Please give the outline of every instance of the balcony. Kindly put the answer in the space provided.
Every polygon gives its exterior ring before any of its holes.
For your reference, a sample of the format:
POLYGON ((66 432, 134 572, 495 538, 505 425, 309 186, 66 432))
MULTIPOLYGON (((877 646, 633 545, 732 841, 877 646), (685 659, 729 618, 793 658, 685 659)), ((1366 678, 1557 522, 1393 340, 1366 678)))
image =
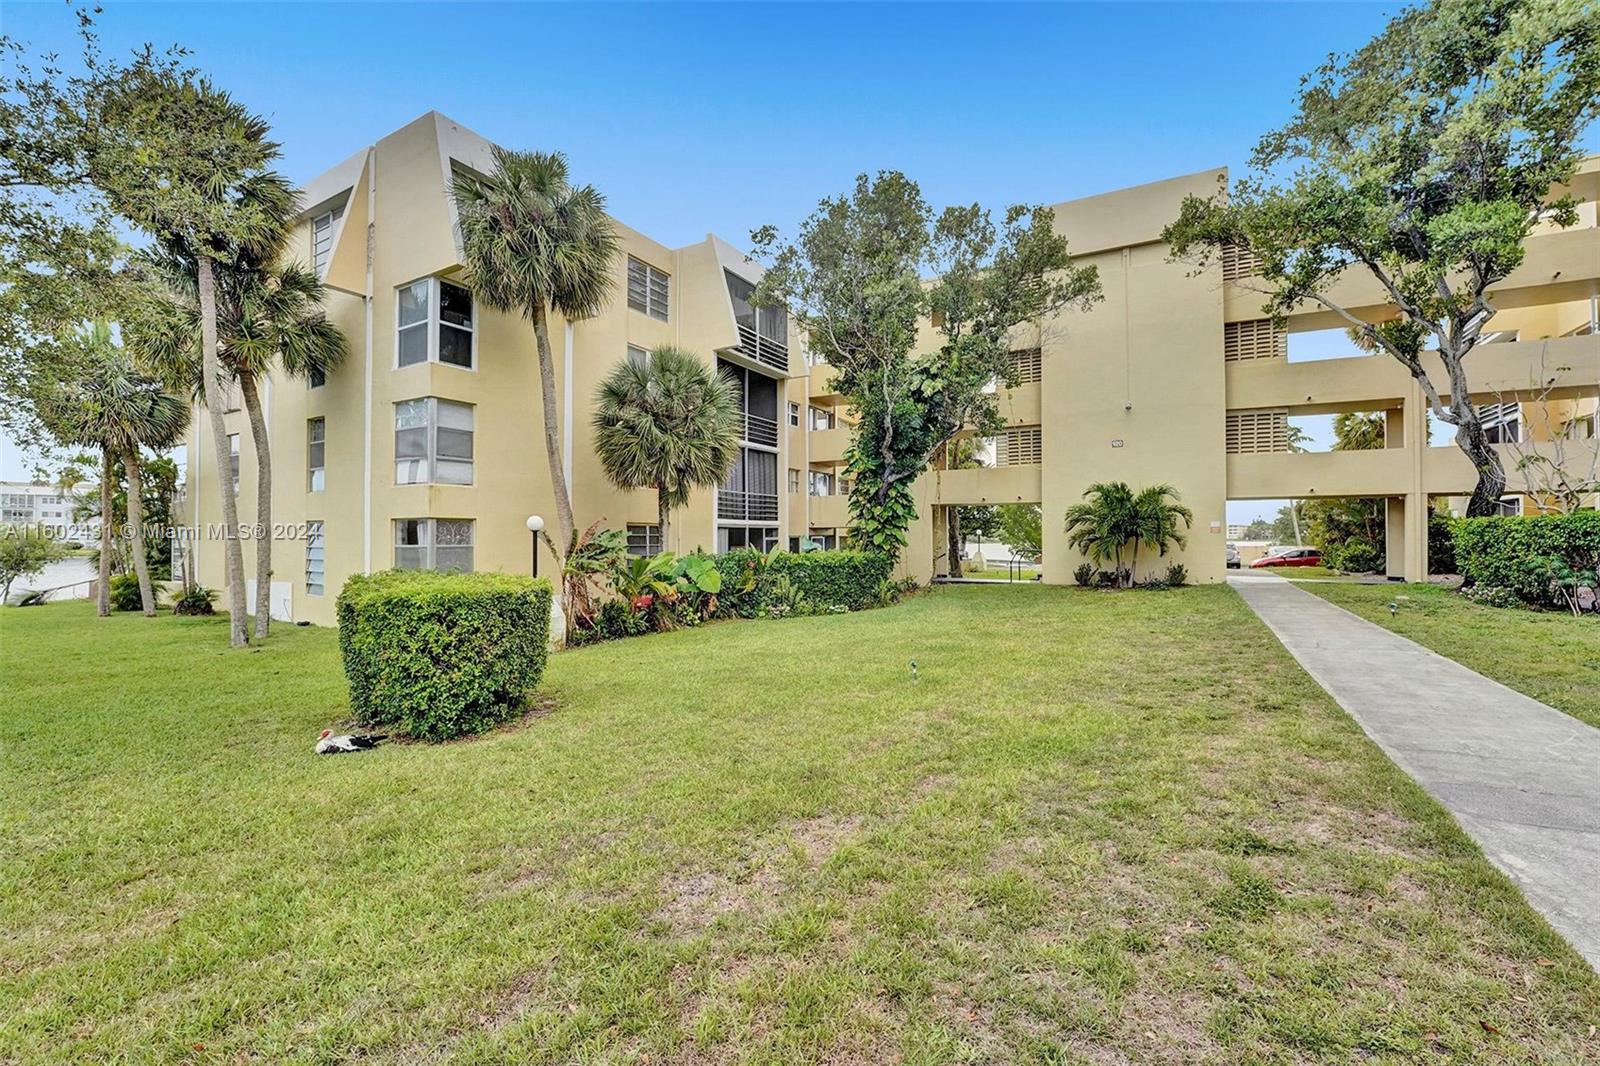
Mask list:
POLYGON ((839 426, 832 429, 813 430, 808 434, 809 448, 809 461, 813 463, 841 463, 850 444, 852 431, 848 426, 839 426))
POLYGON ((814 400, 836 401, 843 398, 834 386, 832 381, 835 376, 835 368, 826 362, 816 362, 809 367, 809 398, 814 400))
POLYGON ((759 522, 774 522, 778 520, 779 507, 777 494, 757 494, 726 490, 719 490, 717 496, 717 516, 719 520, 759 522))
POLYGON ((755 329, 741 323, 738 327, 740 343, 733 351, 747 359, 752 360, 787 376, 789 372, 789 354, 786 345, 765 336, 759 335, 755 329))
POLYGON ((848 496, 843 494, 824 496, 810 496, 809 501, 809 525, 818 528, 837 528, 846 527, 850 524, 848 505, 848 496))
POLYGON ((779 424, 774 420, 747 411, 742 413, 744 423, 743 430, 743 440, 750 444, 763 447, 778 448, 779 424))
POLYGON ((935 503, 942 504, 972 505, 1014 503, 1036 503, 1041 501, 1042 467, 1038 465, 990 467, 935 471, 935 503))

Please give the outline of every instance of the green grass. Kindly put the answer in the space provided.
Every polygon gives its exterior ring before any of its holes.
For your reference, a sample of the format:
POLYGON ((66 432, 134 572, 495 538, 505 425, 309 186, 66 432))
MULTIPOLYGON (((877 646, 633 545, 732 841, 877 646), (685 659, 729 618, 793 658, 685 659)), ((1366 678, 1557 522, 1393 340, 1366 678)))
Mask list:
POLYGON ((551 660, 547 714, 473 741, 320 759, 310 753, 316 731, 347 713, 333 632, 280 628, 261 650, 229 652, 222 620, 93 616, 85 604, 0 611, 0 856, 0 1062, 748 1062, 1579 1062, 1599 1059, 1600 982, 1425 795, 1389 764, 1224 586, 1121 595, 1030 586, 935 589, 896 608, 851 615, 718 625, 564 652, 551 660))
POLYGON ((1385 586, 1304 586, 1306 590, 1394 631, 1468 667, 1600 728, 1600 621, 1562 613, 1486 607, 1437 586, 1416 584, 1385 586), (1387 607, 1392 601, 1398 607, 1393 616, 1387 607))
MULTIPOLYGON (((1317 566, 1281 567, 1264 568, 1266 573, 1291 579, 1309 579, 1351 581, 1358 581, 1375 576, 1368 574, 1349 574, 1318 565, 1317 566)), ((1257 573, 1263 572, 1260 568, 1257 573)))

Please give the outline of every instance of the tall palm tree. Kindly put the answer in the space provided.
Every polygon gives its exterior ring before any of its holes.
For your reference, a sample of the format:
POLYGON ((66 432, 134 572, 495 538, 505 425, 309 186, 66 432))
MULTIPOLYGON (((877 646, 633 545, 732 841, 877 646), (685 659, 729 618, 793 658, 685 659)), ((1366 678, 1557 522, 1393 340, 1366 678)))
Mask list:
POLYGON ((617 230, 605 210, 605 197, 591 185, 575 186, 569 182, 567 161, 561 153, 517 152, 495 148, 493 171, 485 177, 461 171, 450 188, 457 210, 469 283, 477 300, 496 310, 521 313, 533 326, 539 364, 545 443, 563 554, 571 550, 575 529, 570 496, 563 469, 549 333, 549 315, 558 311, 568 322, 595 314, 611 292, 614 265, 620 246, 617 230))
POLYGON ((1122 482, 1094 483, 1083 494, 1086 501, 1069 507, 1065 515, 1065 528, 1070 545, 1096 562, 1113 561, 1116 587, 1123 587, 1123 553, 1130 542, 1138 537, 1138 528, 1134 508, 1134 494, 1127 484, 1122 482))
POLYGON ((120 463, 127 481, 127 517, 132 541, 131 552, 140 589, 143 614, 155 616, 155 598, 146 556, 143 523, 141 450, 146 447, 159 450, 174 447, 188 426, 190 411, 188 400, 169 392, 162 381, 138 372, 105 323, 94 323, 81 337, 82 350, 72 377, 61 382, 44 407, 52 430, 66 443, 99 448, 101 455, 101 547, 99 569, 99 612, 103 616, 109 613, 109 570, 114 522, 113 497, 116 465, 120 463))
POLYGON ((1134 498, 1132 505, 1136 535, 1132 543, 1133 552, 1130 573, 1136 573, 1138 550, 1141 543, 1156 549, 1163 557, 1171 545, 1186 546, 1186 530, 1192 525, 1193 512, 1181 503, 1178 491, 1171 484, 1162 483, 1142 489, 1134 498))
MULTIPOLYGON (((269 633, 272 536, 272 467, 270 442, 258 383, 276 367, 292 378, 304 378, 315 372, 325 374, 342 362, 348 350, 345 336, 323 313, 324 287, 312 270, 296 263, 280 264, 259 261, 255 254, 245 254, 215 269, 218 363, 238 385, 251 430, 257 471, 256 525, 268 535, 255 537, 256 585, 255 636, 264 639, 269 633)), ((192 257, 170 250, 147 253, 142 260, 160 285, 151 298, 143 301, 129 340, 141 357, 168 378, 201 394, 202 353, 195 264, 192 257)))
POLYGON ((669 546, 670 509, 685 505, 695 487, 713 487, 721 483, 739 454, 739 423, 737 403, 732 384, 709 365, 682 349, 666 346, 653 349, 644 361, 629 359, 617 365, 598 388, 594 421, 597 453, 609 479, 620 488, 655 488, 662 544, 669 546))

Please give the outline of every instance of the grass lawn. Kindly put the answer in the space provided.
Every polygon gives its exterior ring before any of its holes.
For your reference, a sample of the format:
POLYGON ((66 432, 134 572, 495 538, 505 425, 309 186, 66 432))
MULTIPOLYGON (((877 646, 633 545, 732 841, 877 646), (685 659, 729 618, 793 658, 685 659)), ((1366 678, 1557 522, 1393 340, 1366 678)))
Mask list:
POLYGON ((0 855, 0 1062, 166 1061, 755 1062, 1591 1062, 1600 1059, 1600 979, 1540 920, 1432 801, 1382 757, 1225 587, 1114 594, 1035 586, 1001 589, 937 588, 896 608, 851 615, 716 625, 562 653, 551 661, 548 714, 474 741, 319 759, 310 753, 316 731, 347 713, 334 632, 279 627, 264 649, 231 653, 222 620, 94 616, 84 603, 0 611, 0 855))
POLYGON ((1305 590, 1390 629, 1468 667, 1600 728, 1600 622, 1593 618, 1578 619, 1564 613, 1495 608, 1475 604, 1452 592, 1432 585, 1334 586, 1307 584, 1305 590), (1387 606, 1393 601, 1399 609, 1392 615, 1387 606))
POLYGON ((1375 576, 1368 574, 1350 574, 1317 565, 1318 566, 1279 567, 1257 568, 1258 573, 1263 571, 1273 575, 1291 579, 1309 579, 1351 581, 1357 581, 1375 576))

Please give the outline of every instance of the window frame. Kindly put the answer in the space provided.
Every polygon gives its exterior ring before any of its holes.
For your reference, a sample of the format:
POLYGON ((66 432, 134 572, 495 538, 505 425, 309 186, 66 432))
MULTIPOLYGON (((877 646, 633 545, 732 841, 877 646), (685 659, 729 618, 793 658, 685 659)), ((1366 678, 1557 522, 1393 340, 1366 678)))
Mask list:
MULTIPOLYGON (((424 517, 396 518, 391 521, 391 544, 392 550, 391 561, 395 569, 424 570, 438 572, 437 555, 439 545, 438 524, 442 522, 462 523, 467 527, 469 536, 468 542, 465 546, 469 553, 469 566, 464 570, 453 570, 448 572, 473 573, 476 567, 476 537, 475 518, 424 517), (424 565, 419 567, 401 566, 399 554, 400 549, 422 549, 424 565), (401 544, 401 531, 405 523, 418 523, 421 542, 417 544, 401 544)), ((462 545, 449 545, 451 549, 462 545)))
POLYGON ((794 402, 788 402, 788 423, 791 428, 800 428, 802 425, 801 404, 794 402))
POLYGON ((325 416, 317 416, 307 420, 307 492, 318 493, 326 490, 326 465, 327 429, 325 416), (318 446, 322 448, 321 463, 314 465, 312 461, 313 449, 318 446), (320 439, 313 435, 313 428, 320 425, 322 431, 320 439))
POLYGON ((799 468, 788 468, 787 482, 788 494, 793 495, 800 494, 804 483, 801 477, 801 472, 799 468))
POLYGON ((326 549, 325 522, 321 520, 311 520, 306 523, 305 589, 307 595, 324 596, 326 581, 326 549), (321 565, 315 571, 319 579, 313 584, 312 549, 321 551, 321 558, 316 561, 321 565))
POLYGON ((468 487, 476 485, 476 404, 429 395, 394 402, 393 431, 394 486, 399 487, 419 485, 438 485, 468 487), (468 481, 441 480, 437 477, 440 459, 438 437, 441 427, 461 432, 458 427, 442 427, 439 415, 441 403, 466 410, 471 421, 471 456, 465 460, 457 456, 446 456, 444 460, 454 463, 466 462, 470 469, 470 477, 468 481), (425 453, 422 457, 400 455, 400 432, 418 428, 425 429, 425 453), (424 401, 426 405, 426 421, 423 427, 398 425, 401 408, 424 401), (400 467, 401 462, 415 462, 420 458, 426 465, 426 477, 420 480, 401 480, 400 467))
POLYGON ((398 370, 427 365, 436 365, 475 373, 478 368, 478 309, 476 301, 469 287, 456 281, 435 275, 426 275, 395 286, 394 339, 392 369, 398 370), (465 291, 472 302, 471 326, 443 322, 441 314, 441 297, 443 284, 465 291), (440 337, 443 326, 467 332, 470 336, 470 364, 465 366, 440 359, 440 337), (419 321, 402 325, 400 320, 402 306, 400 293, 421 282, 428 283, 428 291, 425 317, 419 321), (423 328, 425 339, 425 358, 415 362, 402 364, 400 360, 402 332, 423 328))
POLYGON ((630 342, 626 346, 626 353, 625 357, 628 362, 642 368, 648 368, 650 361, 650 349, 630 342))
POLYGON ((311 219, 311 258, 313 269, 319 279, 325 276, 327 267, 331 260, 335 236, 334 229, 343 216, 346 205, 342 203, 336 207, 332 207, 311 219), (317 227, 326 219, 329 231, 326 255, 320 265, 317 260, 317 227))
POLYGON ((631 310, 646 314, 650 318, 665 323, 671 322, 671 274, 636 256, 628 255, 624 287, 627 305, 631 310), (632 289, 635 265, 643 270, 644 296, 642 302, 636 305, 632 289), (661 314, 657 314, 655 308, 655 288, 652 284, 656 277, 660 277, 662 294, 661 314))
POLYGON ((625 531, 627 542, 627 555, 634 557, 651 558, 663 551, 664 547, 659 523, 627 523, 625 531), (635 535, 642 539, 641 550, 635 550, 635 535))

